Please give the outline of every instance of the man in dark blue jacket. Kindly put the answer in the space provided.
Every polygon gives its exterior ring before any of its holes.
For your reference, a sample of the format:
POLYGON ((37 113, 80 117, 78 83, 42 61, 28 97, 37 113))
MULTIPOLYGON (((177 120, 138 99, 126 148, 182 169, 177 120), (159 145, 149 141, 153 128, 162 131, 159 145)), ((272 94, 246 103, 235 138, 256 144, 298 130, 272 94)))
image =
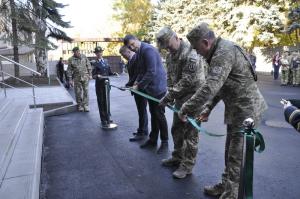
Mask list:
MULTIPOLYGON (((167 84, 166 73, 163 67, 161 58, 158 51, 152 46, 146 43, 139 41, 135 36, 131 35, 126 35, 124 39, 124 44, 131 50, 137 53, 137 58, 138 66, 140 66, 139 74, 136 79, 133 88, 146 93, 147 94, 160 100, 166 94, 167 88, 167 84)), ((168 130, 164 107, 159 106, 158 103, 151 100, 148 100, 151 117, 151 130, 149 138, 145 143, 141 145, 141 148, 155 147, 157 144, 157 140, 160 131, 161 145, 157 152, 160 153, 168 148, 168 130)))
MULTIPOLYGON (((144 139, 148 134, 148 123, 147 108, 146 110, 147 104, 147 100, 138 94, 132 93, 134 97, 138 113, 139 119, 139 125, 137 131, 138 132, 133 132, 134 136, 129 139, 129 141, 136 141, 144 139)), ((138 75, 138 68, 136 56, 137 54, 132 51, 126 46, 122 46, 119 51, 119 52, 128 62, 126 65, 128 71, 129 77, 129 79, 125 86, 128 87, 132 87, 138 75)))

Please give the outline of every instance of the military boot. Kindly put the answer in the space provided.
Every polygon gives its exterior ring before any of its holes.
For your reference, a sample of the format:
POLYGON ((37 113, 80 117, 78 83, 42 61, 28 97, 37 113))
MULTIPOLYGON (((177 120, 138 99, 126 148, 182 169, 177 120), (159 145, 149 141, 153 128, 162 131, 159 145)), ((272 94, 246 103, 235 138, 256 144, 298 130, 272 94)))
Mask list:
POLYGON ((216 196, 214 197, 222 195, 225 190, 225 185, 223 183, 219 183, 217 184, 216 184, 212 186, 205 186, 204 189, 204 193, 211 196, 216 196))
POLYGON ((88 106, 84 106, 84 110, 85 112, 89 112, 89 107, 88 106))
POLYGON ((165 159, 162 160, 161 163, 162 161, 162 166, 169 167, 173 167, 177 166, 175 167, 179 166, 180 162, 179 160, 172 157, 171 158, 165 159))
POLYGON ((79 112, 83 112, 84 110, 84 108, 82 106, 78 106, 78 110, 79 112))
POLYGON ((177 170, 173 172, 173 177, 176 178, 180 179, 184 178, 188 175, 192 173, 192 172, 191 170, 184 167, 185 166, 180 165, 178 169, 177 170))

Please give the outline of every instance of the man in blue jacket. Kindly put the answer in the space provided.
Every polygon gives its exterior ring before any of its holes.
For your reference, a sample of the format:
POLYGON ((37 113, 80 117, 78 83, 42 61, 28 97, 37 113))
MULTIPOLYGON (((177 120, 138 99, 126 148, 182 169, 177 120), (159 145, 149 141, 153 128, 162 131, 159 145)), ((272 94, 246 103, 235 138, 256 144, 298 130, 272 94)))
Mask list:
MULTIPOLYGON (((139 41, 135 36, 131 35, 126 35, 124 39, 124 44, 131 50, 137 53, 137 65, 140 66, 139 74, 138 75, 132 88, 144 92, 149 95, 158 99, 163 98, 166 93, 167 89, 167 84, 166 73, 163 67, 161 58, 158 51, 152 46, 146 43, 139 41)), ((159 133, 160 131, 161 145, 157 152, 160 153, 168 148, 168 130, 164 107, 160 107, 158 103, 151 100, 148 100, 151 117, 151 131, 148 139, 145 143, 141 145, 141 149, 142 148, 156 147, 159 133)))

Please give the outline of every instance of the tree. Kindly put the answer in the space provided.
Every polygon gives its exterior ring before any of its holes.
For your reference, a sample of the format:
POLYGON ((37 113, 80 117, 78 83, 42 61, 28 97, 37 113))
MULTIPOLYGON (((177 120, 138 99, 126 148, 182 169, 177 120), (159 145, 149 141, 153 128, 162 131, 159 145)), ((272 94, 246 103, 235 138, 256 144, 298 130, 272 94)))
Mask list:
POLYGON ((121 26, 121 31, 116 34, 123 37, 126 34, 131 34, 135 35, 141 39, 147 39, 148 34, 149 30, 149 26, 151 19, 152 15, 153 7, 150 0, 115 0, 114 5, 113 3, 113 8, 116 13, 113 16, 114 19, 120 22, 121 26))
POLYGON ((206 20, 206 21, 211 18, 212 9, 211 5, 215 1, 211 0, 204 1, 206 0, 165 0, 159 2, 157 7, 155 8, 154 19, 151 34, 154 39, 156 33, 164 26, 169 26, 180 36, 185 36, 191 28, 195 26, 199 21, 206 20))
POLYGON ((185 36, 199 21, 204 21, 209 23, 213 28, 217 34, 234 41, 245 47, 250 49, 256 46, 265 47, 285 44, 289 42, 286 35, 282 32, 285 28, 287 12, 295 0, 210 0, 206 1, 202 0, 165 0, 160 2, 155 10, 152 34, 153 36, 163 26, 169 26, 181 36, 185 36))
POLYGON ((293 5, 291 5, 288 15, 288 19, 286 31, 285 32, 290 35, 289 36, 290 39, 293 40, 292 37, 293 39, 292 35, 294 36, 295 40, 295 42, 299 42, 300 28, 300 3, 296 3, 296 0, 293 5))
POLYGON ((37 69, 40 73, 45 73, 47 61, 47 50, 51 49, 55 49, 57 47, 48 38, 54 38, 60 40, 72 41, 72 39, 67 36, 65 32, 54 26, 55 25, 59 27, 66 28, 70 28, 70 22, 63 21, 58 9, 62 9, 66 6, 53 0, 31 0, 33 8, 33 16, 35 23, 36 30, 35 33, 35 54, 37 69), (50 21, 54 25, 49 24, 50 21))
MULTIPOLYGON (((45 74, 46 70, 47 56, 47 50, 56 48, 53 42, 51 42, 50 38, 61 39, 61 40, 72 41, 72 39, 66 35, 66 33, 59 28, 67 28, 71 27, 69 22, 65 22, 62 18, 63 16, 59 14, 59 10, 67 6, 52 0, 29 0, 25 1, 17 0, 9 0, 11 5, 7 5, 4 1, 1 7, 5 14, 0 15, 1 19, 10 19, 12 20, 11 24, 13 28, 9 28, 2 24, 2 29, 7 33, 1 38, 3 39, 12 41, 14 48, 20 45, 29 45, 35 48, 35 54, 37 69, 41 73, 45 74)), ((14 60, 18 62, 18 53, 14 50, 14 60)), ((14 74, 18 77, 18 72, 14 74)))

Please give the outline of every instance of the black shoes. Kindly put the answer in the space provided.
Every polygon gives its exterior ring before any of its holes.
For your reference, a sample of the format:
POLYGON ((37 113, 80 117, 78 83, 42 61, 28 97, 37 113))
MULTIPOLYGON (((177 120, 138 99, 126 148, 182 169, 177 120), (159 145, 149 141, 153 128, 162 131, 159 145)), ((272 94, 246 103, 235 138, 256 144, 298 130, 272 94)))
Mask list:
POLYGON ((140 133, 135 133, 131 138, 130 136, 129 141, 132 142, 141 140, 145 139, 147 135, 140 133))
POLYGON ((101 124, 103 128, 104 128, 108 127, 109 123, 106 121, 102 121, 101 124))
POLYGON ((157 146, 157 142, 151 141, 149 138, 144 144, 140 145, 140 148, 152 148, 157 146))
POLYGON ((158 154, 161 154, 167 151, 168 151, 168 142, 162 142, 160 146, 157 151, 158 154))

